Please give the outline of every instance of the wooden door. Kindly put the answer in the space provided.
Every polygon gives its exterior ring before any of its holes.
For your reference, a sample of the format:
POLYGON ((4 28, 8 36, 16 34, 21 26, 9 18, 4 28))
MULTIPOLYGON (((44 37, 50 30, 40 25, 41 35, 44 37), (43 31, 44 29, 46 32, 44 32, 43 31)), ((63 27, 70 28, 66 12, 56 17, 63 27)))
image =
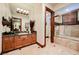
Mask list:
POLYGON ((44 46, 46 46, 46 11, 50 12, 51 14, 51 19, 50 20, 51 24, 50 22, 51 32, 51 36, 50 41, 53 42, 54 42, 54 11, 47 7, 44 9, 46 9, 45 12, 45 39, 44 43, 45 41, 44 46))
POLYGON ((54 42, 54 16, 52 16, 51 23, 51 42, 54 42))

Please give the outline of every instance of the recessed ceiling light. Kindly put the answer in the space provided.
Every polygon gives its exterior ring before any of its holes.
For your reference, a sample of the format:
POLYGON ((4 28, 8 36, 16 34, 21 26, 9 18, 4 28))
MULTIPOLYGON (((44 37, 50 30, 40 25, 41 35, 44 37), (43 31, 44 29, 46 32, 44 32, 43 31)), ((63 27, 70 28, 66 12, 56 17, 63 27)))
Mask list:
POLYGON ((66 11, 69 11, 69 9, 66 9, 66 11))

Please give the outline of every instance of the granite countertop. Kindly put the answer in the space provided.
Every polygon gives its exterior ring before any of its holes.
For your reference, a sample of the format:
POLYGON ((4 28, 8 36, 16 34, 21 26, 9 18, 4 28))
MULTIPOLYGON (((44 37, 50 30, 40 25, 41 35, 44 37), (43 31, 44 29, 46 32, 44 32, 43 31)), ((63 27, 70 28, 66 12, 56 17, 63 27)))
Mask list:
POLYGON ((3 34, 3 36, 18 36, 22 35, 20 36, 25 35, 30 35, 36 32, 36 31, 32 33, 23 32, 17 33, 7 34, 3 34))

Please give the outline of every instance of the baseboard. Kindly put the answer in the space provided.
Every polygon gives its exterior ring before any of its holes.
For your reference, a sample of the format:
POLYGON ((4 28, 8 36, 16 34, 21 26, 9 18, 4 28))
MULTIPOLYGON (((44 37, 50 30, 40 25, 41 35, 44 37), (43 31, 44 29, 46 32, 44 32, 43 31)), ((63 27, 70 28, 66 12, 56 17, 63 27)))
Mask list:
POLYGON ((2 55, 2 51, 0 54, 1 55, 2 55))
POLYGON ((43 45, 38 42, 35 43, 37 44, 42 48, 46 46, 44 45, 43 45))

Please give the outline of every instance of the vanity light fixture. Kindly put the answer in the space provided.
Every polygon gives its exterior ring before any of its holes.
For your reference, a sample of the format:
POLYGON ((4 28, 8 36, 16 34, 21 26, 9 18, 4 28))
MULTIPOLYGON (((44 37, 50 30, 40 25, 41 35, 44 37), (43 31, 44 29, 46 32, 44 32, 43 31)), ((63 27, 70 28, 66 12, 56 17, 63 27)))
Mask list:
POLYGON ((20 8, 17 8, 16 12, 21 14, 28 15, 29 15, 29 10, 25 10, 20 8))

